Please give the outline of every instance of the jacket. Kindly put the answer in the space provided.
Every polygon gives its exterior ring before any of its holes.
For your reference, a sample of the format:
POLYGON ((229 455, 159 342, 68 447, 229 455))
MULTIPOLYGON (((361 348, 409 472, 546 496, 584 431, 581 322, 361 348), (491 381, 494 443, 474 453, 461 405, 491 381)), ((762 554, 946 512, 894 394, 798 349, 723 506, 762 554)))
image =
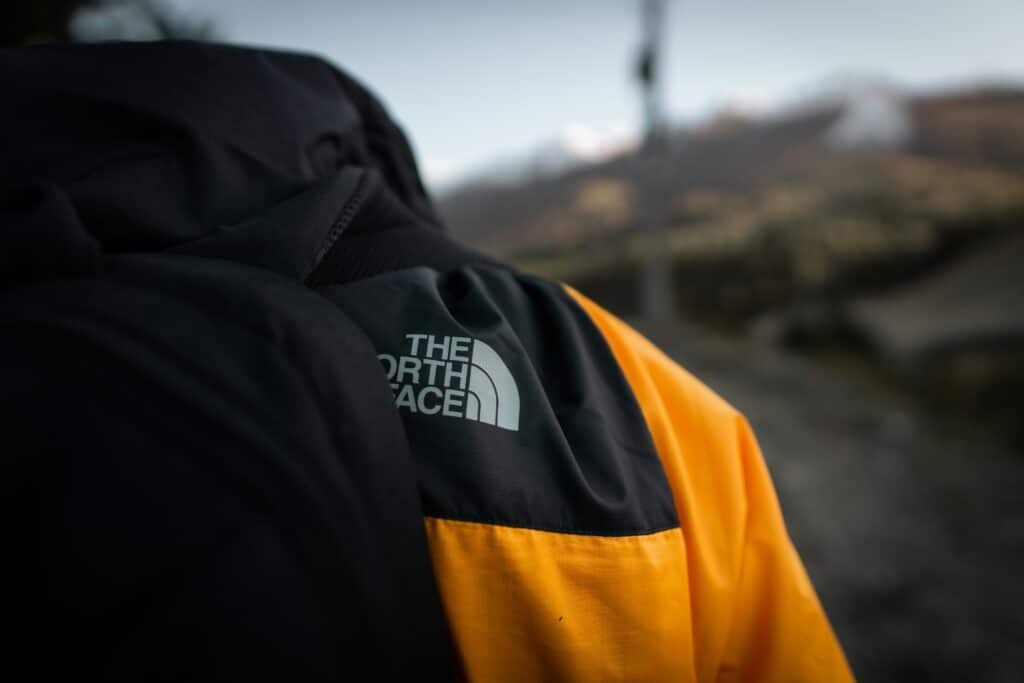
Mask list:
POLYGON ((111 679, 214 679, 556 681, 836 681, 852 679, 843 655, 785 528, 770 478, 749 425, 737 411, 621 321, 573 289, 522 273, 458 243, 447 234, 419 179, 409 144, 378 101, 348 75, 311 56, 193 43, 36 47, 0 50, 1 116, 0 312, 5 442, 5 501, 35 525, 8 529, 20 574, 8 603, 23 622, 21 655, 56 645, 81 668, 111 679))

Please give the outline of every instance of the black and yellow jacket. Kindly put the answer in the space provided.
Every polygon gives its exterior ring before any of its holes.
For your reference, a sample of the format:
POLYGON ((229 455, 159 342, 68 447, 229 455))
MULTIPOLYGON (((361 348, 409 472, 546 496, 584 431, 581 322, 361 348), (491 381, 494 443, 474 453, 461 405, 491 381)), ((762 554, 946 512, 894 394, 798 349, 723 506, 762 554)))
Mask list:
POLYGON ((4 456, 5 532, 17 572, 6 600, 22 634, 15 650, 39 670, 68 664, 101 678, 142 680, 827 681, 851 679, 844 657, 786 532, 770 479, 749 426, 740 414, 626 325, 568 287, 523 275, 448 238, 423 190, 407 143, 376 100, 350 78, 313 57, 219 46, 172 44, 28 48, 0 51, 3 144, 0 148, 0 306, 4 456))

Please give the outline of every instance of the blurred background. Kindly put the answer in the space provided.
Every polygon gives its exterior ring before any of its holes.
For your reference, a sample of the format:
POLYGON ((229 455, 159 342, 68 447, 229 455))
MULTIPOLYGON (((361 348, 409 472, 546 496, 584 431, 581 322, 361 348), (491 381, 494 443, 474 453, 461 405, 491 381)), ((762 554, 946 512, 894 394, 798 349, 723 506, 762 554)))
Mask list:
POLYGON ((864 0, 860 2, 692 0, 403 1, 249 0, 85 3, 46 0, 8 6, 3 43, 187 38, 269 46, 318 53, 353 73, 379 94, 412 137, 426 181, 452 231, 468 243, 538 274, 568 282, 627 319, 749 417, 759 435, 794 539, 859 678, 870 681, 1024 681, 1024 674, 1024 384, 1024 4, 1019 0, 864 0))

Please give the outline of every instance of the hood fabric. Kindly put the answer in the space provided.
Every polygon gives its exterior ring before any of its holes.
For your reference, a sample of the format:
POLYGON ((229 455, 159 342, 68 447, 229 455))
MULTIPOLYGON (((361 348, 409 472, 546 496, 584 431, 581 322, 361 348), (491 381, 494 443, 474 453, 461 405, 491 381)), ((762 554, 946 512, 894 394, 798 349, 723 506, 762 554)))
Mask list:
POLYGON ((100 255, 165 251, 227 257, 305 279, 334 244, 361 204, 385 204, 388 221, 372 220, 373 228, 402 226, 438 230, 441 225, 419 177, 409 143, 379 102, 356 81, 314 56, 186 42, 38 46, 0 50, 0 72, 5 106, 0 111, 0 207, 3 223, 0 281, 87 273, 100 266, 100 255))

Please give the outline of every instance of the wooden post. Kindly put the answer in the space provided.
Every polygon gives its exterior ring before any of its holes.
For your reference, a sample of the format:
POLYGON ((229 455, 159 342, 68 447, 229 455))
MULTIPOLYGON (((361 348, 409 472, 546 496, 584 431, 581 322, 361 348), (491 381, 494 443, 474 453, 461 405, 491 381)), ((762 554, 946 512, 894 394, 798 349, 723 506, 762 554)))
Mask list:
MULTIPOLYGON (((663 28, 665 21, 665 0, 641 0, 642 43, 635 75, 640 84, 644 117, 644 155, 659 166, 664 165, 666 173, 671 171, 661 98, 661 51, 663 28)), ((676 314, 672 256, 667 241, 667 224, 657 192, 647 191, 647 195, 657 205, 641 206, 638 212, 643 232, 664 234, 666 243, 650 250, 644 257, 640 275, 640 312, 647 318, 657 320, 671 320, 676 314)))

